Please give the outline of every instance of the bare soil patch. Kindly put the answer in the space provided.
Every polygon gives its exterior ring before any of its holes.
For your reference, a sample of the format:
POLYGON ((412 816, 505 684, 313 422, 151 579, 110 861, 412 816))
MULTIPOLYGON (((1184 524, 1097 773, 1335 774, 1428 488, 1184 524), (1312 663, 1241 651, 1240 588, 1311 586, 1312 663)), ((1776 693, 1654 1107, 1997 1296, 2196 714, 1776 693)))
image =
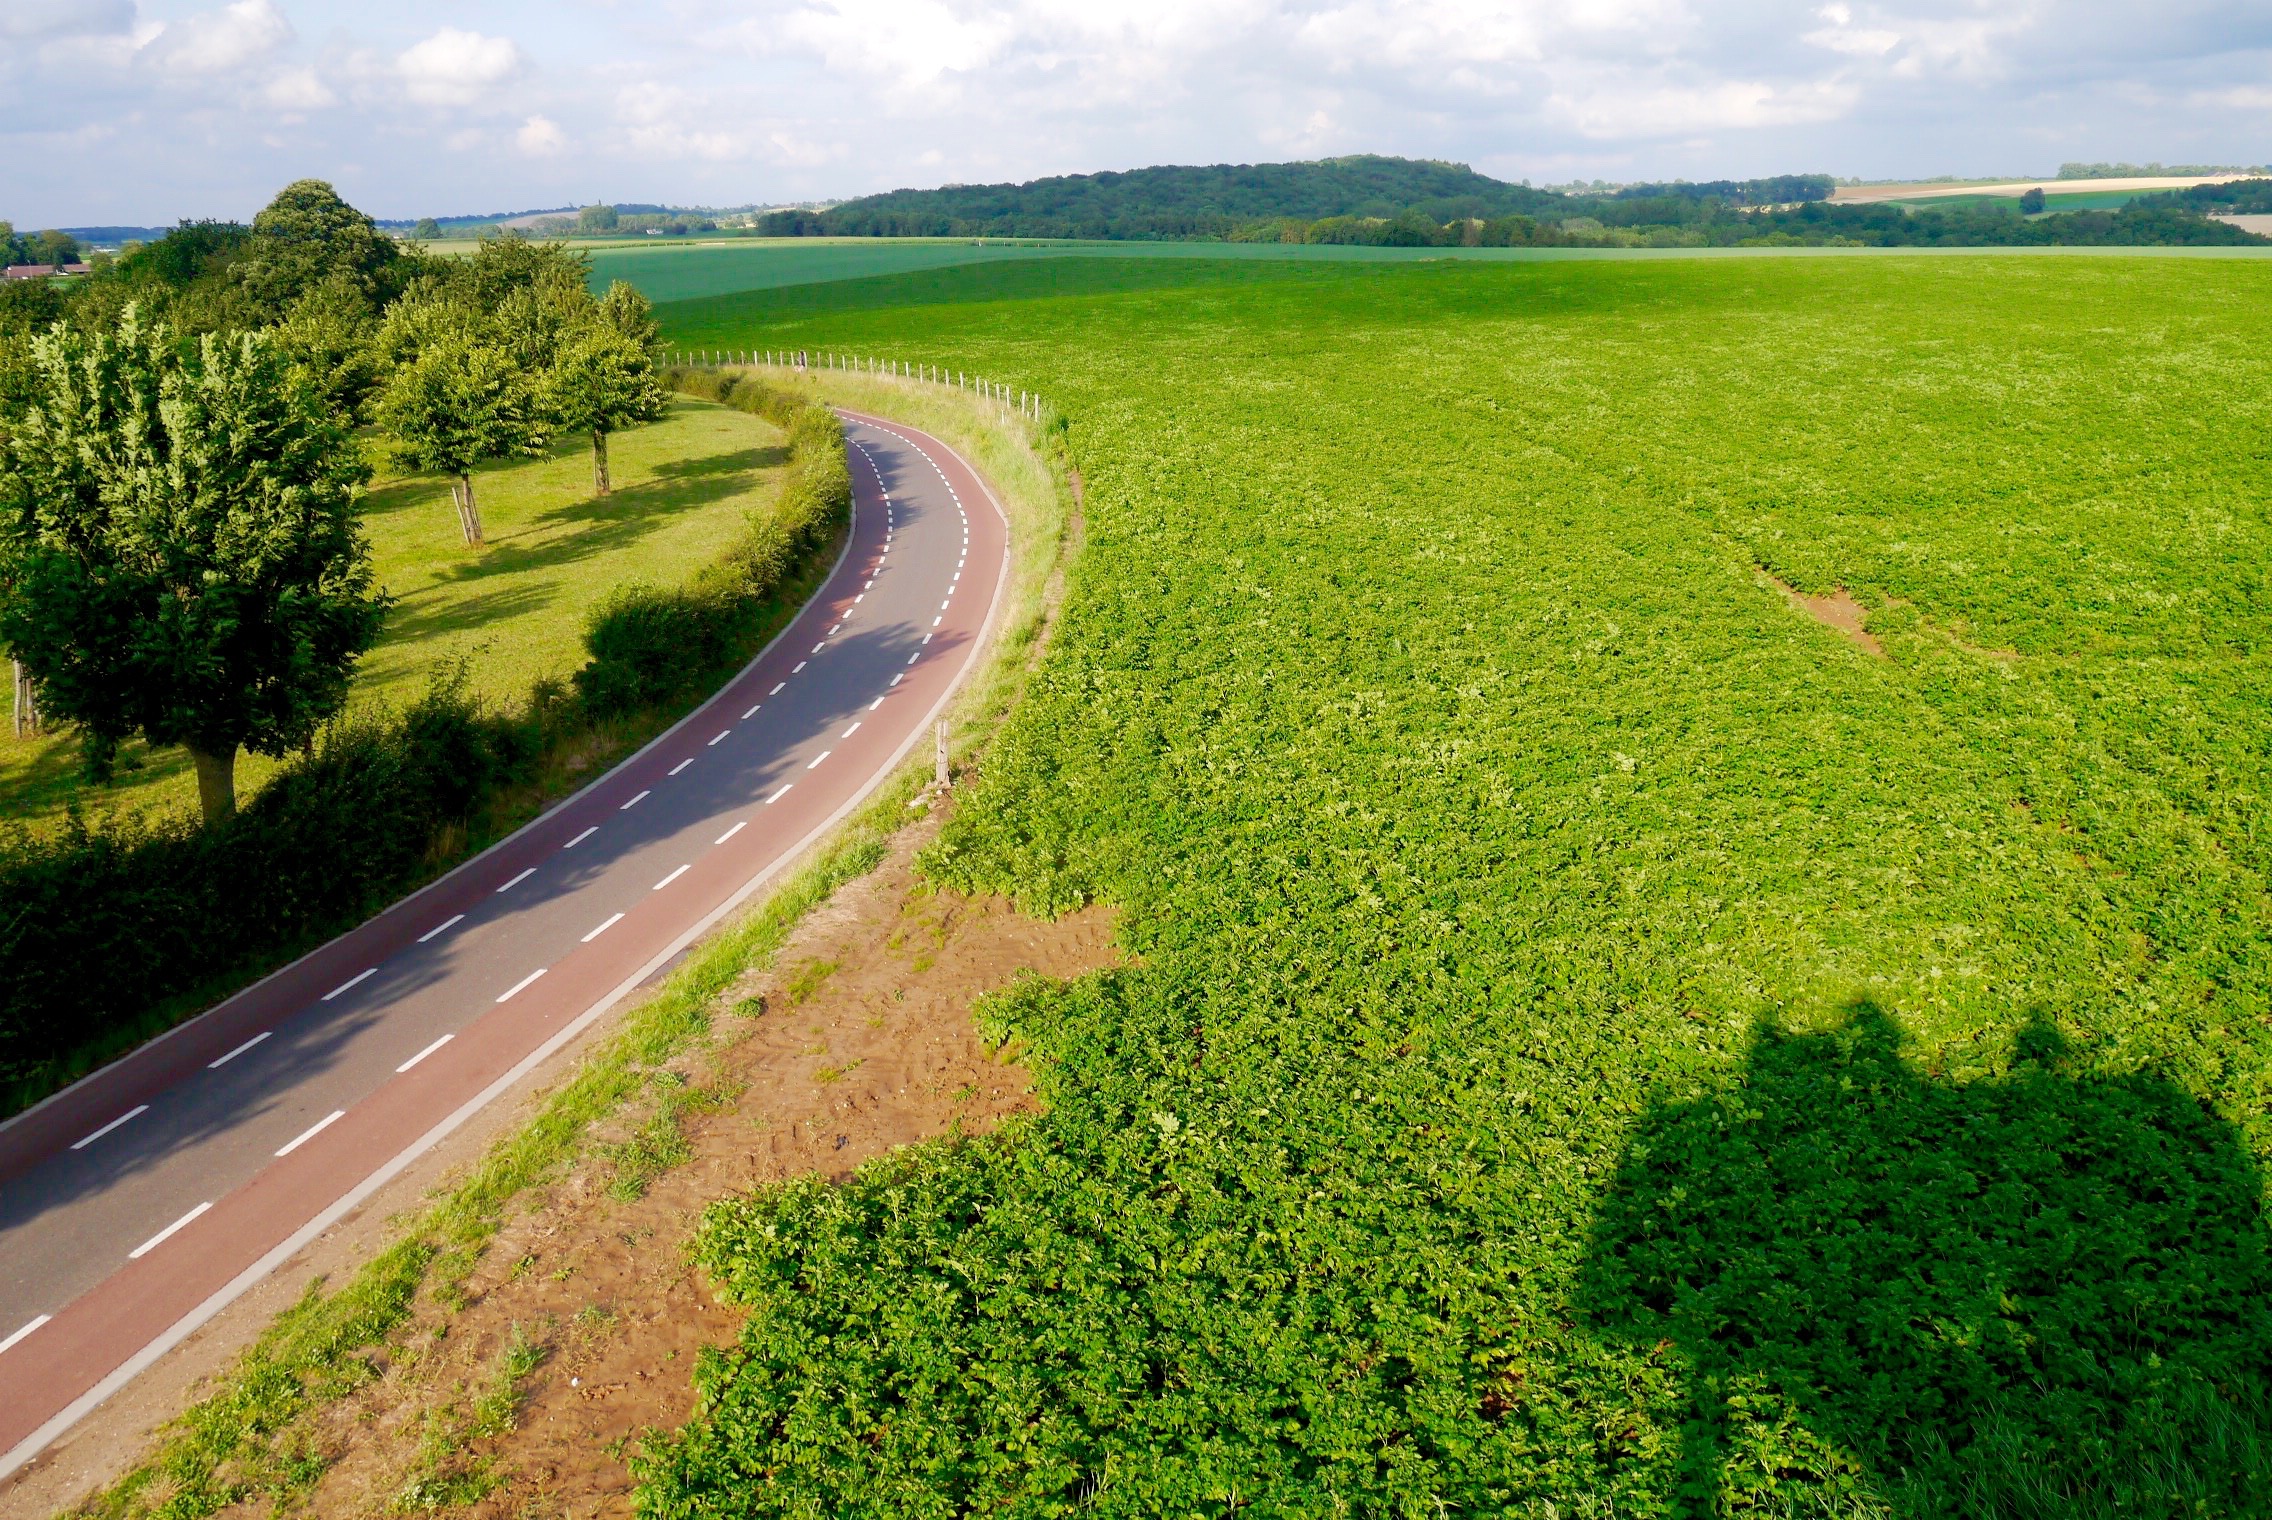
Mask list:
POLYGON ((1832 629, 1874 657, 1886 658, 1882 644, 1864 627, 1869 610, 1856 601, 1842 585, 1826 595, 1808 595, 1762 569, 1762 573, 1790 604, 1824 626, 1832 629))
POLYGON ((377 1378, 324 1410, 311 1444, 324 1470, 289 1512, 328 1516, 414 1512, 496 1517, 629 1515, 631 1486, 626 1460, 644 1430, 679 1426, 693 1410, 691 1372, 702 1347, 731 1341, 740 1316, 717 1305, 683 1249, 706 1203, 805 1172, 842 1180, 863 1161, 908 1143, 984 1132, 1031 1105, 1026 1072, 997 1058, 975 1033, 972 1003, 1026 972, 1065 979, 1116 962, 1111 912, 1093 907, 1053 923, 1024 918, 1006 902, 941 895, 915 879, 911 858, 940 825, 937 812, 899 834, 887 861, 806 917, 767 971, 749 976, 725 996, 714 1041, 656 1078, 649 1099, 629 1106, 571 1174, 536 1196, 492 1239, 453 1303, 426 1303, 390 1344, 377 1378))

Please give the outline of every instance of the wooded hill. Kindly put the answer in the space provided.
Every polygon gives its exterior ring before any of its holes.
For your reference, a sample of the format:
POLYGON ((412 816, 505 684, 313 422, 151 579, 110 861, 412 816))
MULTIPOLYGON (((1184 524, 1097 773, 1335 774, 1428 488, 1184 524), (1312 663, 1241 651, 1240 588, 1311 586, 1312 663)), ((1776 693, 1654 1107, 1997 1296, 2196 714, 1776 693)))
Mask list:
POLYGON ((1413 210, 1436 222, 1526 214, 1567 214, 1568 197, 1490 178, 1460 164, 1360 154, 1312 162, 1243 165, 1161 166, 1130 171, 1053 177, 1022 184, 954 185, 932 190, 903 189, 844 202, 825 211, 788 211, 766 217, 761 228, 770 235, 1079 237, 1121 239, 1226 237, 1255 224, 1286 220, 1309 222, 1336 217, 1392 218, 1413 210))

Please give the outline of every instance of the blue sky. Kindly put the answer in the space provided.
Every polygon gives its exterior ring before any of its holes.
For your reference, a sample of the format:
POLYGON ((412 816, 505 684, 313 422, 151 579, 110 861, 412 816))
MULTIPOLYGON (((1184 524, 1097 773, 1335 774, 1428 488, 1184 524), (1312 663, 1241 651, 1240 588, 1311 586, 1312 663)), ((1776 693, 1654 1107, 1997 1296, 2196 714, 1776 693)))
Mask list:
POLYGON ((24 226, 169 222, 181 216, 250 216, 281 183, 312 174, 378 216, 471 213, 606 200, 739 205, 1170 162, 1263 161, 1365 151, 1454 159, 1506 178, 1699 178, 1820 170, 1845 175, 2048 174, 2066 159, 2256 163, 2272 160, 2272 2, 2177 0, 1455 0, 553 0, 543 4, 244 0, 0 0, 0 215, 24 226))

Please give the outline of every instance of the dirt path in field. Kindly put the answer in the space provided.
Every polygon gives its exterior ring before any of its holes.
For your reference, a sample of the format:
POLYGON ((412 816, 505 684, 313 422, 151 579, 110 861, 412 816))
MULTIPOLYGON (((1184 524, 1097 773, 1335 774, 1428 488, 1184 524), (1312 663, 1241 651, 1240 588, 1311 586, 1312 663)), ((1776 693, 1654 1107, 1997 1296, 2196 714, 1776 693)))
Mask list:
MULTIPOLYGON (((602 1153, 534 1199, 490 1244, 454 1310, 428 1305, 395 1343, 379 1378, 325 1411, 316 1446, 331 1465, 291 1512, 330 1517, 429 1511, 485 1517, 629 1515, 631 1484, 624 1459, 647 1428, 673 1429, 692 1411, 691 1370, 702 1347, 731 1342, 740 1316, 719 1307, 685 1258, 685 1244, 709 1201, 805 1172, 842 1180, 867 1158, 952 1132, 982 1133, 1030 1105, 1026 1072, 996 1059, 974 1033, 971 1004, 1026 971, 1067 978, 1115 961, 1110 914, 1093 908, 1051 924, 1022 917, 1004 902, 938 895, 915 880, 911 856, 938 831, 936 816, 901 833, 887 862, 808 917, 768 972, 727 993, 714 1046, 678 1063, 688 1091, 720 1091, 718 1106, 687 1105, 678 1122, 687 1153, 633 1200, 613 1192, 623 1173, 602 1153)), ((653 1106, 635 1104, 604 1141, 636 1144, 653 1106)))

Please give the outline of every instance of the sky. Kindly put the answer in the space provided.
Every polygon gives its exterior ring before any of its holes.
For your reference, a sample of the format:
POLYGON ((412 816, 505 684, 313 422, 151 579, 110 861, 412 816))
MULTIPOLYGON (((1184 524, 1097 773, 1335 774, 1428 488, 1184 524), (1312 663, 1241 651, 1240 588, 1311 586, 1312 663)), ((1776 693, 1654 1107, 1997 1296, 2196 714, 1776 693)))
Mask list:
POLYGON ((0 216, 24 227, 168 223, 185 216, 249 217, 285 182, 312 175, 379 218, 486 213, 607 201, 722 206, 843 198, 877 190, 1182 163, 1259 162, 1370 152, 1454 160, 1500 177, 1544 183, 1823 172, 1856 177, 2047 176, 2066 160, 2256 164, 2272 161, 2272 0, 1329 0, 389 0, 0 0, 0 216))

